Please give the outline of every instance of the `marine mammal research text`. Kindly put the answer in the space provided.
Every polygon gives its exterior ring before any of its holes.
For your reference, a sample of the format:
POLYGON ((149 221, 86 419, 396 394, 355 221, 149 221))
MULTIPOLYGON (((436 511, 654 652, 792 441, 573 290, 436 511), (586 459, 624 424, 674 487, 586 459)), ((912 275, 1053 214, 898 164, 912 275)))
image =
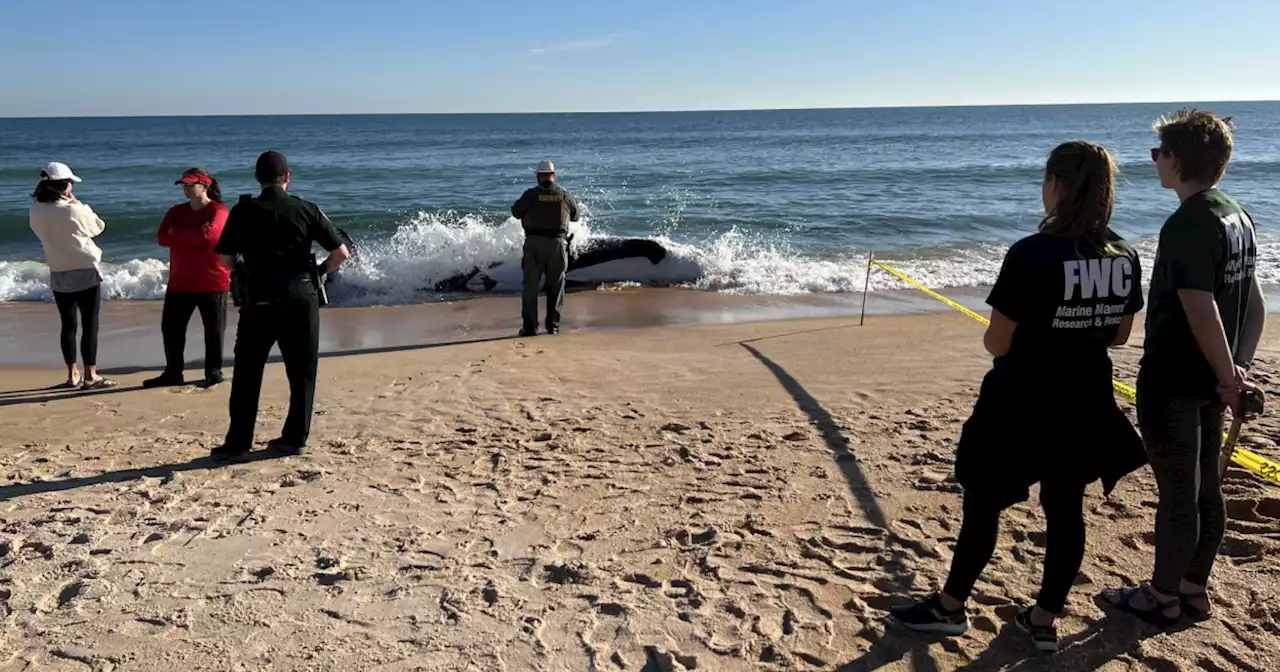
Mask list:
POLYGON ((1058 306, 1055 317, 1072 319, 1054 319, 1050 325, 1056 329, 1076 329, 1119 325, 1125 312, 1125 307, 1133 290, 1133 265, 1128 257, 1104 257, 1085 261, 1073 260, 1064 262, 1064 303, 1058 306), (1093 305, 1080 305, 1085 301, 1095 299, 1100 301, 1093 305), (1114 299, 1111 303, 1103 302, 1107 299, 1114 299))

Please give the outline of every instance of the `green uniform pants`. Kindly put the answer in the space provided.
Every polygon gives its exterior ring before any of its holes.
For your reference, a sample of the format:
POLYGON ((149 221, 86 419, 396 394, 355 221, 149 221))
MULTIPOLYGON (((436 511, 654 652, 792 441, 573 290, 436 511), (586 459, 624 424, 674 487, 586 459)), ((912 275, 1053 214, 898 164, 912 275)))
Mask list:
POLYGON ((544 275, 547 294, 547 306, 545 327, 548 331, 559 328, 565 285, 565 275, 568 264, 568 244, 565 238, 530 235, 525 238, 522 263, 523 271, 522 313, 524 330, 532 332, 536 330, 538 313, 538 299, 544 275))
POLYGON ((318 362, 319 328, 319 297, 316 287, 310 281, 294 280, 278 301, 242 305, 236 337, 234 370, 230 400, 230 427, 224 444, 231 448, 249 450, 253 441, 264 369, 272 346, 278 343, 290 388, 290 400, 287 418, 280 438, 284 444, 299 447, 307 445, 313 409, 318 362))

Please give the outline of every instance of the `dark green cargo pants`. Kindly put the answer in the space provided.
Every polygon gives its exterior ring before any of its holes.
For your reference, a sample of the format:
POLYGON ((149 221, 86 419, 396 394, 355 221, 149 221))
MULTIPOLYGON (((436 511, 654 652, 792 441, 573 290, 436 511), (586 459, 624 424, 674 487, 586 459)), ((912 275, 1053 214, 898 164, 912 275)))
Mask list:
POLYGON ((523 270, 522 314, 524 330, 531 332, 536 331, 538 312, 538 299, 544 276, 547 295, 546 329, 550 331, 559 327, 565 286, 565 275, 568 264, 568 244, 565 238, 530 235, 525 238, 522 264, 523 270))
POLYGON ((288 446, 305 446, 309 437, 318 364, 319 324, 319 298, 316 287, 308 280, 291 281, 280 298, 267 302, 253 303, 242 306, 236 335, 234 371, 230 399, 230 427, 224 444, 231 448, 249 450, 253 442, 264 369, 272 346, 278 344, 290 386, 290 398, 288 414, 280 439, 288 446))

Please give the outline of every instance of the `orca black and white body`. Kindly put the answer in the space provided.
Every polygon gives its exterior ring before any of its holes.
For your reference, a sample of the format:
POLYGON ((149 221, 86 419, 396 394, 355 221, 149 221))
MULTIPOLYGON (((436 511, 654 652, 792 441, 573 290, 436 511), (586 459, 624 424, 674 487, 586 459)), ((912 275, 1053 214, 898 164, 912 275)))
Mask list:
MULTIPOLYGON (((565 283, 571 287, 593 286, 613 282, 637 282, 643 284, 665 284, 689 281, 697 277, 699 269, 695 261, 674 257, 660 242, 646 239, 601 239, 591 241, 580 250, 571 253, 565 283)), ((484 269, 474 268, 468 272, 457 274, 435 284, 434 289, 438 292, 520 292, 523 281, 523 273, 518 262, 510 263, 498 262, 484 269)))

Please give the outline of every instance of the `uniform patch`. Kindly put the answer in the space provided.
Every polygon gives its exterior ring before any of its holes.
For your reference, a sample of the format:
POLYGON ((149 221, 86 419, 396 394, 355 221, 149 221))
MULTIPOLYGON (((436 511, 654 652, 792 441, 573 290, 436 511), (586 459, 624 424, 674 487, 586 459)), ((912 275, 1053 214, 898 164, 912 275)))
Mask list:
POLYGON ((558 203, 562 201, 561 195, 557 194, 540 194, 537 199, 541 202, 545 202, 558 203))

